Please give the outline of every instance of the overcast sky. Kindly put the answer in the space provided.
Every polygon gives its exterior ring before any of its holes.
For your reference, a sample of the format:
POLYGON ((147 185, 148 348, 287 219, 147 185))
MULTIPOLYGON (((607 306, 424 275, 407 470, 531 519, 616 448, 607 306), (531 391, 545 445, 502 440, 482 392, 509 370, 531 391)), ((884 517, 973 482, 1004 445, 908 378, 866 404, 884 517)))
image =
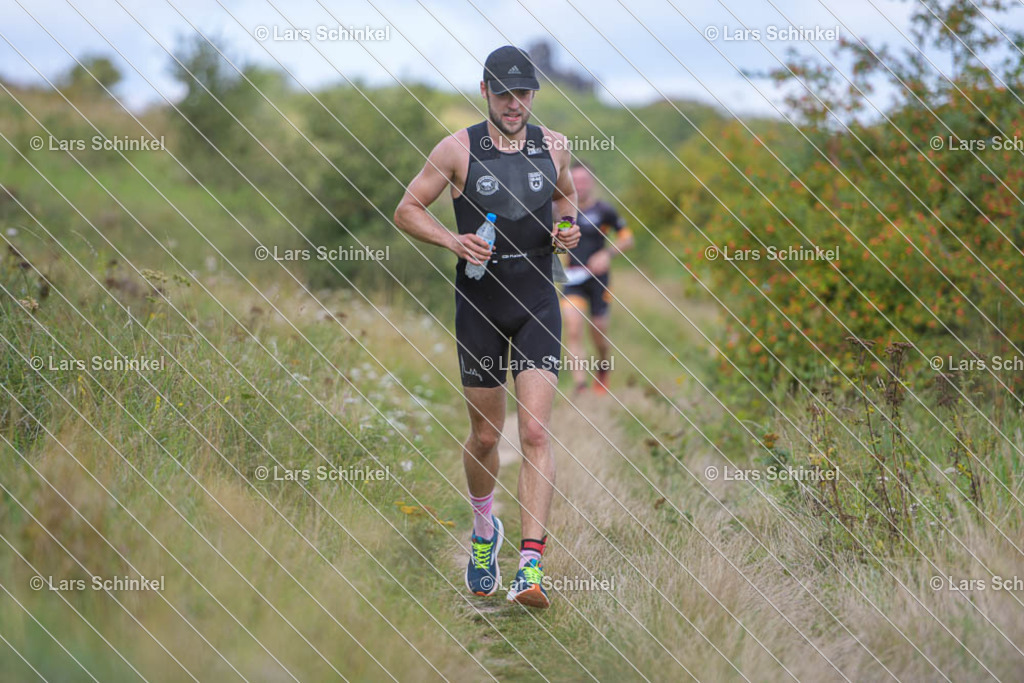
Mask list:
MULTIPOLYGON (((507 42, 522 45, 544 37, 560 45, 556 57, 559 66, 590 72, 606 89, 601 95, 610 103, 638 104, 666 96, 691 98, 721 104, 738 113, 775 114, 780 94, 766 81, 747 82, 737 69, 760 70, 774 67, 789 48, 832 56, 833 41, 769 40, 774 31, 791 27, 835 29, 843 36, 905 47, 911 3, 876 0, 733 0, 692 2, 593 0, 363 0, 344 1, 272 0, 0 0, 0 77, 19 83, 41 82, 67 69, 74 56, 97 52, 113 56, 126 76, 117 93, 134 108, 181 95, 169 74, 169 53, 182 37, 199 32, 221 38, 240 61, 276 66, 279 61, 306 87, 314 88, 349 78, 372 84, 421 82, 445 88, 474 89, 480 78, 481 64, 489 51, 507 42), (315 33, 339 27, 389 29, 387 41, 320 40, 315 33), (312 41, 274 39, 293 27, 309 31, 312 41), (761 40, 736 40, 744 27, 757 31, 761 40)), ((1024 11, 1017 10, 1008 23, 1024 27, 1024 11)), ((948 65, 941 54, 931 55, 940 69, 948 65)))

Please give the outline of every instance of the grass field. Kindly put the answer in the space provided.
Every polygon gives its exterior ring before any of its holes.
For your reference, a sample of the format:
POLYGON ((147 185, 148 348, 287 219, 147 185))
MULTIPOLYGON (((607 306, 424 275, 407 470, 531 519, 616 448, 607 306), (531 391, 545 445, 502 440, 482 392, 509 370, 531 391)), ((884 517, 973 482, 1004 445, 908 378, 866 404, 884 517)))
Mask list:
MULTIPOLYGON (((124 272, 113 285, 55 255, 48 273, 50 293, 32 313, 16 302, 33 294, 33 278, 8 258, 4 277, 4 585, 3 632, 13 647, 50 679, 81 678, 81 666, 102 680, 124 680, 133 668, 151 680, 179 680, 184 669, 199 678, 322 679, 342 673, 350 679, 514 676, 561 679, 596 678, 815 679, 859 678, 928 679, 938 668, 957 679, 1012 678, 1017 665, 1019 591, 979 593, 974 601, 927 585, 939 566, 954 576, 980 576, 979 566, 1012 576, 1021 517, 1007 513, 999 519, 1000 534, 969 511, 947 521, 951 530, 914 533, 915 552, 829 543, 830 524, 795 504, 780 483, 709 480, 706 468, 757 468, 756 442, 738 435, 725 409, 699 386, 716 367, 706 344, 677 321, 657 290, 638 274, 622 272, 616 287, 623 308, 650 322, 651 333, 622 310, 616 312, 617 371, 612 396, 558 400, 554 419, 558 475, 547 574, 566 583, 549 612, 536 613, 465 595, 461 576, 469 518, 457 449, 465 431, 450 332, 422 314, 375 309, 355 292, 308 292, 281 282, 260 290, 229 275, 206 275, 194 286, 124 272), (259 467, 278 471, 329 467, 385 469, 393 478, 382 482, 260 481, 259 467), (30 581, 135 575, 164 580, 161 591, 31 590, 30 581), (163 370, 136 372, 49 368, 61 358, 116 357, 163 358, 163 370), (656 346, 673 329, 678 362, 656 346), (33 356, 47 359, 43 373, 26 372, 33 356), (951 539, 969 539, 970 552, 951 539)), ((514 444, 506 444, 499 505, 511 539, 518 533, 514 444)), ((701 327, 717 314, 705 304, 672 298, 701 327)), ((4 669, 26 679, 31 672, 7 649, 4 669)), ((1007 495, 990 481, 983 494, 989 501, 1007 495)), ((1017 463, 1008 468, 1008 484, 1020 477, 1017 463)))
MULTIPOLYGON (((209 159, 195 178, 169 154, 110 155, 33 149, 31 136, 88 137, 96 131, 166 135, 174 152, 188 142, 167 108, 154 108, 134 120, 105 97, 76 98, 5 84, 0 106, 4 151, 0 158, 0 442, 3 504, 0 508, 0 670, 5 680, 383 680, 956 680, 1018 680, 1024 664, 1024 606, 1021 400, 986 380, 947 389, 915 358, 892 373, 867 360, 850 376, 825 362, 815 382, 795 378, 762 389, 720 342, 728 314, 683 265, 668 220, 651 228, 636 253, 615 263, 612 339, 615 370, 609 396, 575 395, 564 372, 551 423, 558 477, 544 568, 554 583, 552 608, 541 612, 469 595, 462 583, 471 521, 460 451, 468 429, 453 338, 451 259, 434 249, 436 271, 388 227, 396 188, 369 199, 342 184, 328 168, 336 159, 372 192, 391 180, 338 134, 321 160, 275 122, 268 137, 298 172, 288 176, 262 156, 246 157, 262 195, 209 159), (317 271, 256 256, 257 245, 301 246, 310 233, 341 244, 383 240, 399 255, 384 269, 317 271), (353 229, 325 219, 321 201, 338 210, 353 229)), ((507 584, 521 527, 515 489, 520 463, 514 401, 509 397, 497 505, 510 542, 500 557, 507 584)), ((621 112, 591 97, 580 99, 631 153, 647 143, 621 112)), ((676 147, 693 135, 666 106, 650 106, 641 115, 676 147)), ((454 93, 426 93, 447 125, 463 125, 475 116, 454 93)), ((296 120, 336 132, 312 103, 288 92, 285 107, 296 120)), ((373 148, 390 162, 409 146, 382 135, 373 148)), ((687 109, 711 130, 721 122, 708 106, 687 109)), ((604 160, 622 185, 630 168, 604 160)), ((550 116, 565 115, 564 97, 550 100, 550 116)), ((873 349, 893 363, 902 346, 873 349)), ((353 93, 340 89, 324 96, 335 105, 353 93)), ((383 90, 374 97, 402 101, 402 93, 383 90)))

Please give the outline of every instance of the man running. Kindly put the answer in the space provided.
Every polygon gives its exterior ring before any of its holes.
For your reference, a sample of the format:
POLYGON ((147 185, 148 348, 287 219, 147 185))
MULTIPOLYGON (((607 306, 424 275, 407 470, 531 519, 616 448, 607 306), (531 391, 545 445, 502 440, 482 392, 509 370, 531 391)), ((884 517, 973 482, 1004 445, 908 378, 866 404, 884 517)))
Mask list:
MULTIPOLYGON (((583 358, 583 329, 585 321, 584 308, 588 309, 596 358, 595 391, 602 394, 607 392, 610 358, 608 338, 609 306, 611 300, 609 271, 612 257, 633 247, 633 239, 630 231, 613 207, 597 198, 594 192, 594 178, 589 168, 581 162, 572 166, 571 173, 577 194, 579 213, 577 222, 580 232, 579 244, 570 251, 562 306, 567 334, 567 349, 576 358, 583 358), (609 231, 616 234, 615 242, 610 242, 607 238, 609 231)), ((587 389, 586 367, 578 363, 571 367, 577 394, 587 389)))
POLYGON ((558 295, 551 278, 553 242, 570 249, 579 241, 579 228, 557 232, 552 221, 552 201, 559 216, 577 214, 565 136, 528 123, 535 93, 540 87, 527 52, 508 45, 489 54, 479 88, 488 105, 488 119, 446 137, 433 149, 423 169, 410 184, 394 215, 395 225, 418 239, 450 249, 459 257, 456 269, 456 331, 463 388, 470 420, 470 432, 463 448, 463 461, 474 513, 471 556, 466 571, 466 585, 473 594, 491 596, 499 590, 501 579, 497 558, 505 534, 500 520, 491 513, 494 488, 499 469, 498 446, 505 418, 507 369, 512 369, 523 460, 518 485, 522 527, 519 568, 507 600, 534 607, 548 607, 549 601, 544 587, 542 562, 555 473, 549 438, 549 422, 559 366, 561 326, 558 295), (459 234, 452 233, 426 211, 449 185, 459 234), (475 233, 490 212, 496 215, 496 240, 492 248, 475 233), (465 276, 466 265, 488 263, 483 278, 475 280, 465 276))

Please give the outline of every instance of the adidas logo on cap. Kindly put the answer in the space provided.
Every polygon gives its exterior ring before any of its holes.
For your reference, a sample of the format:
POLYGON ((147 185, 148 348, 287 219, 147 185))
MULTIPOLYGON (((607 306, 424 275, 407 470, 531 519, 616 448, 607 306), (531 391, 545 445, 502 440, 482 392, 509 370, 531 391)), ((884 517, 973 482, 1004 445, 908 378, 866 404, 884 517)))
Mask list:
POLYGON ((482 80, 486 82, 494 94, 502 94, 512 90, 539 90, 540 84, 535 75, 535 68, 526 52, 513 46, 503 46, 491 52, 485 60, 482 80), (504 84, 503 80, 509 81, 504 84))

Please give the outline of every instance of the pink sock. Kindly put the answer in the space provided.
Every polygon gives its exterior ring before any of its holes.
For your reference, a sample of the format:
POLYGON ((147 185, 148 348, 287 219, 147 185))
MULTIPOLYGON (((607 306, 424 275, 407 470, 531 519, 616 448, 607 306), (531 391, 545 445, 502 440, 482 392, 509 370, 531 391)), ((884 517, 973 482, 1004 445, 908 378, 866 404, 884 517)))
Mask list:
POLYGON ((540 562, 546 544, 547 536, 545 535, 543 539, 523 539, 521 542, 519 569, 522 569, 526 564, 535 559, 540 562))
POLYGON ((470 494, 470 499, 474 512, 474 518, 473 533, 478 537, 489 540, 494 536, 494 527, 491 514, 493 499, 493 491, 484 497, 475 497, 470 494))
POLYGON ((542 557, 540 553, 532 550, 523 550, 521 552, 518 569, 521 569, 533 559, 540 561, 542 557))

